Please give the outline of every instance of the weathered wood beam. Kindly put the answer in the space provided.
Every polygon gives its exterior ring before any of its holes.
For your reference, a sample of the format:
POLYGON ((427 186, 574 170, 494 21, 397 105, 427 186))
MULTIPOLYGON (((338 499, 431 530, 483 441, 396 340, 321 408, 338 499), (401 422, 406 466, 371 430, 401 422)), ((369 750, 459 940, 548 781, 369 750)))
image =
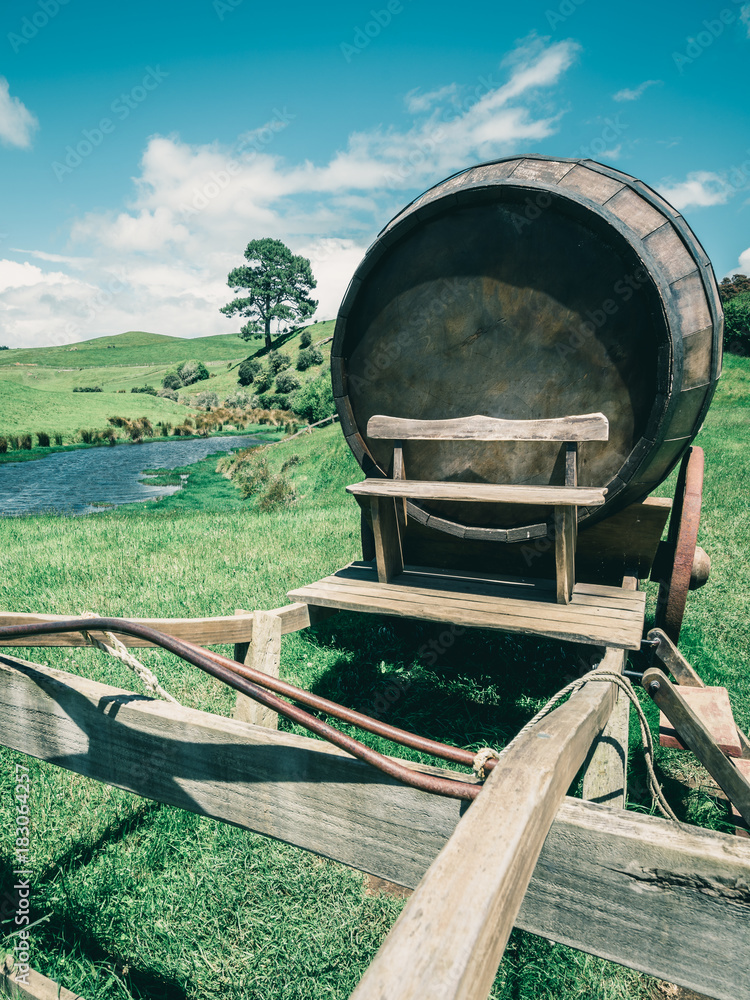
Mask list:
MULTIPOLYGON (((253 636, 252 642, 244 646, 235 646, 235 660, 275 678, 280 677, 281 629, 281 618, 272 612, 256 611, 254 615, 253 636)), ((278 729, 278 713, 237 691, 233 718, 268 728, 278 729)), ((246 613, 238 610, 236 614, 246 613)))
MULTIPOLYGON (((530 730, 515 739, 491 773, 480 796, 473 803, 411 897, 352 995, 352 1000, 481 1000, 488 996, 501 959, 548 832, 558 808, 597 734, 604 728, 613 706, 615 689, 611 684, 590 682, 530 730)), ((603 669, 622 670, 622 652, 608 649, 602 662, 603 669)))
MULTIPOLYGON (((253 628, 253 611, 240 614, 210 618, 176 619, 128 618, 173 636, 204 645, 227 643, 239 644, 252 642, 253 628)), ((313 625, 335 613, 336 609, 312 608, 303 603, 296 602, 267 612, 281 619, 282 634, 287 634, 313 625)), ((67 633, 0 641, 0 647, 38 647, 49 646, 72 647, 89 645, 79 633, 67 633)), ((22 625, 40 622, 59 621, 80 617, 74 610, 68 615, 0 612, 0 626, 22 625)), ((128 647, 152 647, 152 643, 138 637, 119 634, 121 641, 128 647)), ((101 633, 92 630, 93 637, 106 640, 101 633)))
MULTIPOLYGON (((108 784, 285 841, 407 887, 415 887, 454 830, 466 804, 406 788, 320 741, 262 728, 151 699, 10 656, 0 654, 0 731, 4 745, 108 784)), ((516 923, 524 929, 723 1000, 750 1000, 750 981, 742 970, 750 967, 750 841, 565 798, 544 845, 516 923)))

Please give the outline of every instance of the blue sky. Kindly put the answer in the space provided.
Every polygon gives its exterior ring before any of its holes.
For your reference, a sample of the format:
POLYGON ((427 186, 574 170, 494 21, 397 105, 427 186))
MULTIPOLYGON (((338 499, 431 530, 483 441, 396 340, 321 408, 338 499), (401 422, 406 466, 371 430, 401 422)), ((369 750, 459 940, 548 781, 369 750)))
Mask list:
POLYGON ((750 119, 748 89, 750 58, 750 3, 740 1, 611 4, 601 0, 554 0, 522 3, 476 0, 465 7, 440 0, 260 5, 251 0, 132 1, 125 5, 79 0, 10 0, 0 14, 0 172, 3 194, 0 221, 0 342, 14 347, 64 343, 136 328, 185 337, 233 331, 236 323, 217 311, 231 296, 224 281, 250 239, 274 235, 311 258, 318 281, 319 318, 332 318, 352 272, 374 235, 403 204, 450 173, 486 159, 525 152, 594 158, 642 178, 679 208, 704 244, 720 277, 740 269, 750 274, 750 119))

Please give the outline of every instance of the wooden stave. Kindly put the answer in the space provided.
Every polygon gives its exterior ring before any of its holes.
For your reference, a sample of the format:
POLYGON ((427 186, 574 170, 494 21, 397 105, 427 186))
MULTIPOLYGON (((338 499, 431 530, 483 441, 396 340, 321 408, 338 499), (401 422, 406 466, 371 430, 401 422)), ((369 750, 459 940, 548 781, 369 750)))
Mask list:
MULTIPOLYGON (((459 172, 418 197, 386 225, 367 252, 350 283, 337 320, 332 349, 332 374, 335 397, 350 446, 367 476, 387 474, 376 463, 358 429, 348 397, 344 351, 347 318, 366 276, 390 247, 434 213, 440 213, 459 203, 468 191, 493 191, 499 184, 482 184, 481 170, 489 168, 503 172, 508 180, 522 164, 541 165, 541 172, 557 169, 560 181, 575 170, 601 175, 610 182, 610 195, 602 204, 562 191, 566 198, 592 211, 624 237, 652 279, 659 277, 657 284, 667 320, 666 331, 673 348, 670 375, 681 387, 679 392, 670 391, 658 422, 659 433, 651 440, 642 437, 620 470, 626 478, 617 477, 609 484, 608 503, 602 511, 581 510, 579 520, 598 519, 644 497, 666 477, 694 438, 709 406, 721 365, 721 308, 715 279, 707 254, 678 212, 645 184, 614 169, 586 160, 565 160, 536 156, 506 158, 459 172), (689 278, 694 282, 699 277, 710 325, 702 330, 683 331, 683 318, 675 306, 671 285, 689 278), (638 247, 630 236, 636 232, 619 217, 605 209, 604 203, 626 191, 648 206, 659 225, 644 229, 638 247), (690 270, 665 276, 645 241, 668 224, 671 228, 669 238, 690 257, 690 270), (682 388, 682 347, 687 336, 709 335, 709 367, 703 379, 682 388), (681 419, 681 437, 668 436, 675 420, 681 419), (468 175, 480 177, 477 184, 461 186, 468 175)), ((442 519, 409 502, 407 514, 420 523, 458 537, 515 541, 538 536, 546 527, 539 524, 517 528, 475 528, 442 519)), ((532 192, 559 193, 527 177, 513 188, 532 192)))

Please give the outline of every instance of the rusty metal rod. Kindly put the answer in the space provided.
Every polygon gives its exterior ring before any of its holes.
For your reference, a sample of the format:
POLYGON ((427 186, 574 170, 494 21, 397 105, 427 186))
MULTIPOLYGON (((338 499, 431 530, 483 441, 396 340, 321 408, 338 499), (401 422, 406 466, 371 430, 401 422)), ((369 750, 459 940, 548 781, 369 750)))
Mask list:
POLYGON ((422 790, 464 800, 474 800, 481 790, 481 785, 420 773, 383 755, 297 707, 290 704, 242 675, 240 671, 250 669, 186 641, 160 632, 146 625, 116 618, 86 618, 0 627, 0 639, 72 632, 110 631, 137 636, 171 652, 207 673, 307 729, 343 750, 375 767, 396 780, 422 790))
MULTIPOLYGON (((448 761, 471 767, 476 756, 474 752, 442 743, 387 724, 335 702, 307 691, 278 678, 272 677, 262 672, 199 646, 187 640, 182 640, 185 645, 208 656, 216 662, 225 666, 254 683, 353 725, 407 747, 436 756, 448 761)), ((497 762, 491 758, 484 766, 485 771, 491 770, 497 762)))

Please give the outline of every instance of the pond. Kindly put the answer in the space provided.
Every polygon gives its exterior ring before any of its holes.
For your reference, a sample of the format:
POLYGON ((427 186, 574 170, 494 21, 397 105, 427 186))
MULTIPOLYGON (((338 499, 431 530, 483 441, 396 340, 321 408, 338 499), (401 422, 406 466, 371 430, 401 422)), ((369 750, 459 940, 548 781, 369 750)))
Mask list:
POLYGON ((0 516, 49 512, 73 515, 81 515, 100 511, 111 506, 152 499, 174 493, 182 487, 146 485, 138 480, 144 469, 172 469, 192 464, 212 454, 265 443, 250 436, 233 436, 99 447, 54 453, 37 460, 0 464, 0 516))

